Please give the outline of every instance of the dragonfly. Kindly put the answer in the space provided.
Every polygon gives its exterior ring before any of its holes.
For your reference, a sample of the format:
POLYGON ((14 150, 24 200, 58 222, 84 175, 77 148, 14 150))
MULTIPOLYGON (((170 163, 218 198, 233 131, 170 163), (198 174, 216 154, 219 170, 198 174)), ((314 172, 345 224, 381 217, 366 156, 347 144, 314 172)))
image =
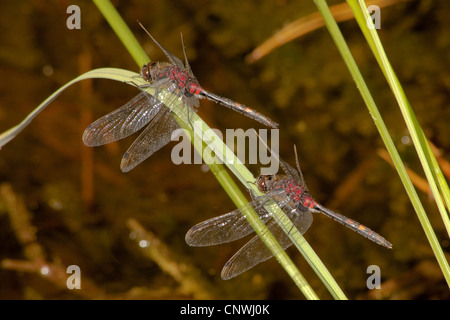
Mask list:
MULTIPOLYGON (((251 191, 252 201, 243 207, 223 215, 207 220, 196 225, 187 232, 185 239, 189 246, 208 246, 231 242, 246 236, 254 232, 253 228, 249 224, 243 214, 246 210, 253 209, 258 213, 260 219, 267 225, 268 229, 277 240, 283 249, 290 247, 292 243, 289 237, 278 225, 272 217, 271 213, 264 207, 270 199, 274 200, 302 235, 311 227, 313 219, 312 213, 321 213, 333 219, 372 241, 387 248, 392 248, 392 244, 383 237, 372 230, 356 221, 328 209, 316 202, 309 192, 304 180, 299 164, 297 154, 295 150, 297 168, 296 170, 278 156, 279 163, 285 174, 267 175, 260 175, 256 180, 256 186, 263 196, 254 196, 251 191)), ((225 280, 235 277, 274 256, 258 236, 254 236, 251 240, 244 245, 224 266, 220 276, 225 280)))
POLYGON ((172 105, 176 100, 180 100, 187 109, 189 116, 189 111, 196 112, 199 106, 199 99, 205 98, 218 103, 272 128, 277 128, 278 124, 260 113, 244 105, 226 98, 207 91, 200 86, 190 67, 186 54, 182 38, 182 43, 185 63, 168 51, 139 23, 145 31, 166 56, 169 62, 150 62, 141 67, 140 76, 149 83, 138 87, 143 90, 131 100, 119 108, 100 118, 88 126, 84 132, 82 140, 86 146, 101 146, 127 137, 145 127, 145 128, 124 154, 121 163, 121 172, 128 172, 161 148, 169 143, 171 139, 172 132, 179 127, 167 105, 172 105), (160 99, 158 93, 166 90, 172 94, 160 99), (144 89, 150 87, 155 90, 155 95, 148 94, 144 89))

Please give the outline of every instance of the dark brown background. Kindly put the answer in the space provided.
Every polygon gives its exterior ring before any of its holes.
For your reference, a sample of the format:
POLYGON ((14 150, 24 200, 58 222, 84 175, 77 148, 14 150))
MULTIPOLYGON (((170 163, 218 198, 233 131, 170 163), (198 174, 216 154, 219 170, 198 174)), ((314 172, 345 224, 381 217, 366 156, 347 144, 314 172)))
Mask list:
MULTIPOLYGON (((193 248, 186 245, 183 235, 196 223, 236 209, 210 172, 204 172, 200 165, 175 165, 170 161, 171 144, 127 174, 122 174, 119 167, 121 157, 136 135, 114 144, 93 149, 84 146, 81 140, 82 132, 90 122, 120 106, 138 93, 130 86, 107 80, 97 80, 72 86, 58 98, 17 137, 3 148, 0 155, 0 180, 3 184, 0 202, 0 261, 27 261, 26 244, 17 236, 28 223, 13 227, 8 199, 18 195, 28 211, 42 258, 60 271, 75 263, 82 269, 82 290, 65 290, 65 276, 41 277, 32 266, 29 271, 20 263, 0 270, 0 299, 140 298, 147 299, 201 298, 262 299, 303 299, 302 295, 274 258, 233 280, 221 281, 220 269, 245 241, 215 247, 193 248), (200 286, 188 284, 163 271, 154 259, 149 259, 130 237, 129 221, 132 217, 164 243, 174 268, 188 273, 200 286)), ((397 174, 377 153, 383 146, 372 120, 326 29, 321 28, 281 47, 254 64, 245 64, 245 56, 286 24, 316 11, 312 1, 136 1, 113 1, 120 13, 153 60, 164 60, 162 54, 139 27, 136 20, 140 20, 168 50, 181 57, 180 31, 182 32, 193 71, 203 86, 211 91, 251 106, 280 123, 281 156, 294 165, 293 144, 297 146, 306 182, 317 201, 376 230, 394 244, 393 251, 382 248, 324 217, 318 216, 305 236, 350 299, 449 299, 448 289, 414 211, 397 174), (370 265, 380 265, 383 290, 369 291, 366 287, 366 268, 370 265)), ((52 0, 48 1, 1 1, 0 6, 0 132, 19 122, 56 89, 90 68, 111 67, 139 70, 92 2, 52 0), (66 8, 73 3, 81 7, 82 30, 68 30, 66 8)), ((447 159, 450 150, 449 109, 450 66, 449 1, 404 1, 383 9, 380 35, 389 58, 428 137, 447 159)), ((351 20, 340 25, 406 165, 422 175, 413 146, 400 142, 407 132, 393 97, 355 22, 351 20)), ((212 128, 249 128, 259 126, 250 119, 207 101, 202 101, 199 114, 212 128)), ((287 251, 320 298, 332 298, 314 273, 294 248, 287 251)), ((448 253, 449 243, 434 203, 428 195, 419 191, 422 201, 444 249, 448 253)), ((257 165, 250 170, 258 173, 257 165)))

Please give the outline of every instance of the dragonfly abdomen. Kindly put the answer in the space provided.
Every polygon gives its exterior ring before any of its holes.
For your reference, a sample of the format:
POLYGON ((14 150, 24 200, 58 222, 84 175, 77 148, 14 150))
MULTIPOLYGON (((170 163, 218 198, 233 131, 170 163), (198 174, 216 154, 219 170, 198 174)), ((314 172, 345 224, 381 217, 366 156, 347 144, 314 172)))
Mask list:
POLYGON ((248 107, 244 105, 227 98, 219 96, 205 90, 201 90, 200 94, 208 99, 221 104, 226 107, 227 107, 248 117, 265 125, 273 128, 277 128, 278 124, 255 110, 248 107))
POLYGON ((340 214, 330 210, 316 203, 313 209, 321 213, 346 226, 361 235, 378 244, 388 248, 392 248, 392 244, 383 237, 374 231, 356 221, 346 217, 340 214))

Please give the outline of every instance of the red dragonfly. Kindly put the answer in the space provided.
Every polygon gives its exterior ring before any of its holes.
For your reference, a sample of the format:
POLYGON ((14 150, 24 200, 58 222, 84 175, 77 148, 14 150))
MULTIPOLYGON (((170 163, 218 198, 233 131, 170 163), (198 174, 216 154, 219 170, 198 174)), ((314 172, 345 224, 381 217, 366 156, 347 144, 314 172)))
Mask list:
MULTIPOLYGON (((189 230, 186 235, 186 243, 192 246, 207 246, 227 243, 241 238, 254 232, 242 213, 245 209, 253 208, 283 248, 285 249, 292 245, 291 241, 274 220, 271 213, 264 208, 268 200, 273 199, 291 220, 301 234, 305 233, 311 225, 313 220, 312 213, 321 213, 346 226, 372 241, 387 248, 392 248, 392 244, 380 235, 363 225, 338 213, 332 211, 317 203, 310 194, 305 183, 297 160, 297 171, 281 159, 278 159, 285 174, 259 176, 256 182, 259 190, 265 194, 257 197, 252 196, 253 200, 244 207, 223 215, 207 220, 196 225, 189 230)), ((234 277, 250 269, 256 265, 272 257, 272 254, 259 237, 255 236, 236 253, 225 265, 221 273, 222 278, 226 280, 234 277)))
POLYGON ((97 120, 88 126, 83 135, 83 143, 88 146, 98 146, 113 142, 126 137, 147 126, 125 153, 121 162, 121 170, 126 173, 171 141, 171 133, 180 126, 174 119, 167 105, 171 105, 175 100, 181 100, 184 106, 195 113, 199 105, 199 99, 204 98, 217 102, 274 129, 279 125, 267 117, 252 109, 229 99, 214 94, 207 91, 200 86, 189 65, 183 45, 185 63, 170 53, 150 35, 146 29, 141 25, 150 37, 165 54, 169 62, 149 62, 141 68, 141 77, 150 83, 139 88, 150 87, 155 89, 156 94, 153 96, 143 91, 126 104, 97 120), (155 96, 165 89, 173 94, 162 101, 158 100, 155 96))

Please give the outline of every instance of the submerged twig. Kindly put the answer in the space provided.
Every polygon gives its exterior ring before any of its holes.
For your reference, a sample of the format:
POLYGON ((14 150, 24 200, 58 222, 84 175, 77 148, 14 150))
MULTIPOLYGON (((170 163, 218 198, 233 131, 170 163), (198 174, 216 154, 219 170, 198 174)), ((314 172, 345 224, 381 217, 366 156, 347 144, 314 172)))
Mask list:
POLYGON ((180 262, 176 260, 170 255, 170 250, 163 241, 159 239, 156 235, 145 229, 136 219, 129 219, 127 225, 134 234, 134 239, 139 245, 146 256, 156 262, 160 268, 180 284, 181 290, 186 294, 192 295, 197 299, 212 299, 211 288, 208 288, 209 285, 201 278, 195 268, 186 262, 180 262))
MULTIPOLYGON (((23 247, 23 253, 27 260, 3 259, 0 263, 1 268, 15 271, 35 273, 56 286, 62 289, 68 290, 67 281, 70 274, 68 274, 66 268, 58 263, 48 262, 45 256, 44 251, 36 236, 36 229, 31 222, 31 213, 28 211, 24 202, 13 190, 10 184, 5 183, 0 186, 0 196, 3 200, 10 218, 12 228, 18 241, 23 247)), ((85 298, 100 298, 104 296, 104 292, 83 274, 81 290, 72 290, 71 292, 85 298)))

